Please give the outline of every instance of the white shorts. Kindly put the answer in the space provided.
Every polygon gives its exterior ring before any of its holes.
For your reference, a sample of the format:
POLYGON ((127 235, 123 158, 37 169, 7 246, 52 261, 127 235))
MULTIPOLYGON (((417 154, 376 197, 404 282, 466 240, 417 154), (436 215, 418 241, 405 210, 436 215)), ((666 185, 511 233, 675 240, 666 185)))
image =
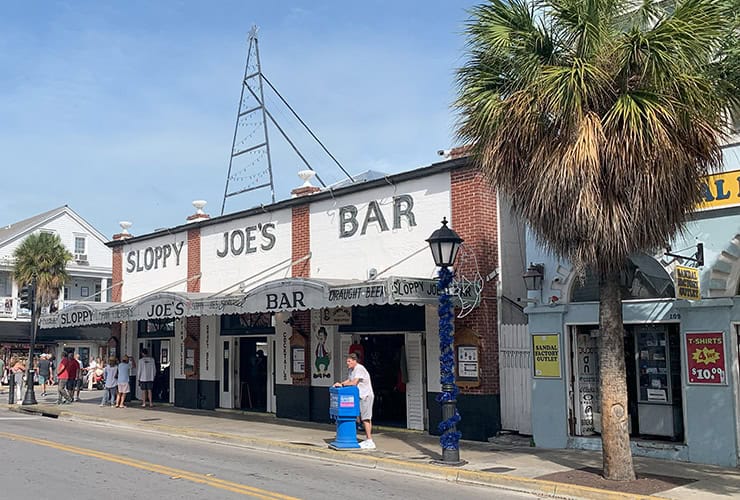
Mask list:
POLYGON ((374 395, 370 395, 365 398, 360 400, 360 412, 361 420, 365 421, 366 420, 372 420, 372 414, 374 399, 374 395))

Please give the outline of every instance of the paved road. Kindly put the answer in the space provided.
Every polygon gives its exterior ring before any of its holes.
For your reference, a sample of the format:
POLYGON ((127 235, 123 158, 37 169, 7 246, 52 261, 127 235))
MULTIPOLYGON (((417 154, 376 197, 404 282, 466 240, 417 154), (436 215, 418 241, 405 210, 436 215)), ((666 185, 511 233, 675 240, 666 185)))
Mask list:
POLYGON ((398 474, 278 453, 271 453, 183 438, 111 427, 100 424, 91 424, 24 415, 3 410, 0 414, 0 446, 7 465, 0 468, 0 498, 32 498, 36 500, 71 498, 78 500, 112 498, 159 500, 164 499, 232 499, 248 497, 266 499, 287 499, 296 498, 331 500, 336 499, 432 499, 437 498, 476 499, 484 498, 511 499, 537 498, 535 496, 483 487, 437 481, 406 474, 398 474), (6 460, 11 457, 12 465, 6 460))

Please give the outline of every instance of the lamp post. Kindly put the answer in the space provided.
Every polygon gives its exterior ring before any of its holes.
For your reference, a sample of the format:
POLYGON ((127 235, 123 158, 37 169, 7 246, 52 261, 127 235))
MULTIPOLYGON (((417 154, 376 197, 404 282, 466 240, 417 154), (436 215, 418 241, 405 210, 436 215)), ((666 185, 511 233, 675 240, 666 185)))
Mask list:
POLYGON ((453 264, 463 239, 447 226, 447 219, 443 218, 441 227, 435 231, 426 241, 429 243, 435 263, 439 268, 438 278, 439 298, 438 314, 439 318, 440 364, 440 379, 442 391, 436 400, 442 404, 442 419, 438 428, 441 433, 440 440, 442 451, 442 465, 459 465, 463 464, 459 456, 459 440, 462 434, 457 430, 456 425, 461 419, 456 407, 456 399, 458 392, 458 388, 455 383, 455 359, 453 347, 453 305, 447 290, 452 282, 453 272, 449 269, 453 264))
POLYGON ((28 299, 31 307, 31 317, 30 340, 29 354, 27 363, 26 386, 26 392, 21 405, 34 405, 38 403, 35 397, 33 370, 33 360, 35 345, 36 334, 37 330, 36 291, 37 283, 34 275, 29 288, 29 295, 28 299))

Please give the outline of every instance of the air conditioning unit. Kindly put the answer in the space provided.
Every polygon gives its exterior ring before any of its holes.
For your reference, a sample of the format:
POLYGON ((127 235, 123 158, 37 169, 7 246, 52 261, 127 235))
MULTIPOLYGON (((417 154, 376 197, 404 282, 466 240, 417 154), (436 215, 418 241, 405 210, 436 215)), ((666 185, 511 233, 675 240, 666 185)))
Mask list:
POLYGON ((87 254, 77 253, 74 254, 74 259, 78 262, 86 262, 88 261, 88 257, 87 254))

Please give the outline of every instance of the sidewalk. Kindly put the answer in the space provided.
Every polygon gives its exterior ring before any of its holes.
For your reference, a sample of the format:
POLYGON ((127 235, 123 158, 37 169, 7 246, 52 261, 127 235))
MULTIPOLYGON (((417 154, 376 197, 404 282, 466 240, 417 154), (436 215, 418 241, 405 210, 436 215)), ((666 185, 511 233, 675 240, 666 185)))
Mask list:
POLYGON ((373 431, 377 451, 333 451, 326 446, 336 437, 333 425, 279 419, 269 414, 224 410, 213 411, 180 409, 167 404, 145 409, 135 403, 124 409, 98 406, 103 391, 82 391, 82 401, 62 406, 56 406, 56 387, 43 399, 37 389, 38 406, 7 405, 7 386, 0 393, 0 405, 16 411, 40 413, 78 421, 94 421, 122 427, 141 429, 278 452, 312 456, 322 459, 455 481, 484 484, 543 495, 571 498, 606 499, 646 498, 650 495, 674 499, 740 498, 740 470, 635 457, 635 464, 638 480, 630 483, 616 483, 603 480, 600 475, 601 453, 581 450, 547 450, 529 447, 529 439, 516 436, 503 436, 490 443, 460 441, 460 457, 468 463, 460 468, 435 465, 430 462, 441 458, 438 438, 419 432, 379 427, 373 431))

